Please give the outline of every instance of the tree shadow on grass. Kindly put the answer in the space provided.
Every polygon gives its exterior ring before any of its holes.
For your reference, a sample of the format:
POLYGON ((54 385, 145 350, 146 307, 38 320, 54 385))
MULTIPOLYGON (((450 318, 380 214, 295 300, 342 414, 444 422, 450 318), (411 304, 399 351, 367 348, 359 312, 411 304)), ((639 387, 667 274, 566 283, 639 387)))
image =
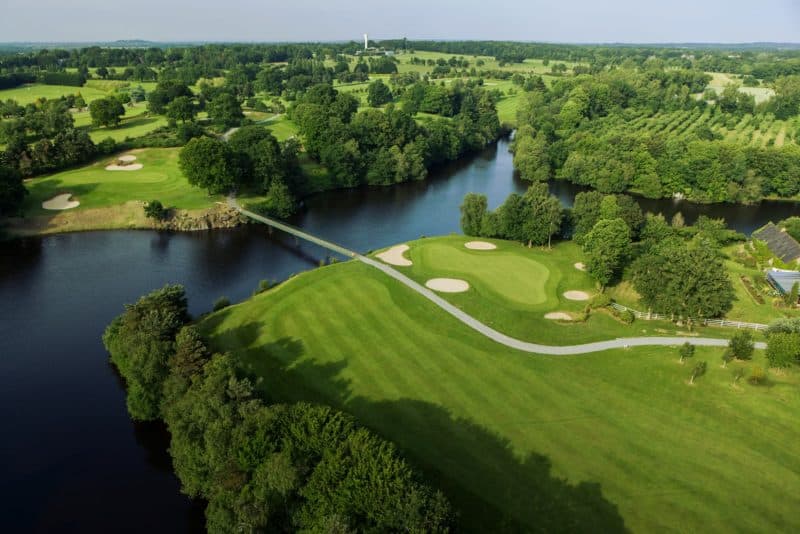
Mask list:
POLYGON ((604 497, 599 483, 585 481, 574 484, 553 475, 551 461, 546 456, 533 452, 517 455, 510 441, 465 418, 455 417, 444 407, 418 399, 376 400, 354 395, 349 381, 341 377, 341 371, 347 367, 347 360, 320 364, 306 357, 302 341, 286 337, 265 345, 252 346, 264 325, 253 323, 224 333, 251 342, 235 354, 245 372, 258 380, 258 388, 270 402, 308 401, 328 404, 353 414, 360 422, 396 444, 406 458, 426 475, 427 480, 446 494, 459 514, 459 530, 487 532, 594 532, 615 533, 628 531, 616 505, 604 497))

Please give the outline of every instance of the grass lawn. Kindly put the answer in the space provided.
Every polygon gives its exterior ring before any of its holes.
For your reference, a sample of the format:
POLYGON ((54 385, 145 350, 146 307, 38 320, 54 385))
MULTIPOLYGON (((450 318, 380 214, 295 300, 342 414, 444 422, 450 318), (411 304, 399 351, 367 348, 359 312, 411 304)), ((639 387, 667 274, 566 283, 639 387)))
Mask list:
MULTIPOLYGON (((117 127, 103 127, 91 128, 89 134, 93 141, 97 143, 109 137, 118 142, 122 142, 127 138, 134 138, 143 136, 163 126, 167 126, 167 119, 163 116, 159 115, 151 116, 145 116, 141 111, 136 114, 126 115, 117 127)), ((143 110, 143 105, 140 105, 143 110)))
POLYGON ((262 123, 268 129, 269 129, 278 141, 283 141, 291 137, 294 137, 298 135, 297 126, 284 115, 279 116, 281 117, 262 123))
MULTIPOLYGON (((661 348, 610 351, 575 357, 543 357, 519 353, 485 339, 394 280, 359 262, 346 262, 302 274, 268 292, 204 318, 199 324, 217 350, 230 350, 266 396, 275 401, 305 400, 329 403, 353 413, 360 421, 397 443, 404 454, 442 488, 461 512, 462 529, 477 532, 523 530, 605 532, 633 531, 730 532, 787 532, 800 530, 800 455, 796 454, 800 430, 795 420, 800 404, 798 371, 770 372, 767 386, 732 385, 732 368, 764 365, 759 352, 755 362, 720 368, 720 349, 698 349, 695 359, 708 361, 708 372, 692 385, 687 385, 691 364, 679 365, 676 350, 661 348)), ((483 296, 498 298, 506 283, 479 266, 483 296)), ((439 257, 455 238, 444 238, 444 250, 412 250, 410 258, 439 257)), ((574 277, 572 273, 551 273, 543 287, 574 277)), ((525 268, 525 259, 503 258, 506 268, 525 268)), ((530 260, 549 268, 557 264, 537 257, 530 260)), ((476 267, 452 265, 453 273, 476 267)), ((535 281, 525 282, 531 291, 540 286, 535 281)))
POLYGON ((178 167, 178 149, 166 149, 152 148, 130 151, 137 156, 137 163, 143 164, 143 169, 136 171, 107 171, 104 167, 116 158, 104 158, 88 166, 26 181, 26 186, 30 193, 26 198, 24 208, 27 215, 52 215, 56 212, 41 209, 42 202, 58 194, 70 192, 80 202, 80 206, 71 211, 120 205, 132 200, 148 201, 158 199, 166 206, 184 209, 195 209, 207 207, 219 197, 209 197, 204 190, 190 186, 178 167))
POLYGON ((35 101, 40 98, 55 99, 63 96, 76 94, 80 93, 83 97, 87 104, 96 99, 107 97, 107 92, 91 87, 81 87, 39 84, 28 84, 16 88, 10 89, 0 90, 0 100, 14 99, 19 104, 24 106, 35 101))

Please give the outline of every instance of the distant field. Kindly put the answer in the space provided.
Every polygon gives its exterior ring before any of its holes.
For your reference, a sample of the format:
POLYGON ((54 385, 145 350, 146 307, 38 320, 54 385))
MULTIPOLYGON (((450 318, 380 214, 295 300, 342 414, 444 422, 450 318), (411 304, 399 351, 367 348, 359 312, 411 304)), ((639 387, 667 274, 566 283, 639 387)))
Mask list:
MULTIPOLYGON (((708 361, 707 374, 688 386, 691 363, 680 366, 675 348, 644 348, 559 358, 517 353, 480 336, 394 280, 359 262, 347 262, 300 275, 268 292, 204 318, 200 325, 216 350, 229 351, 269 398, 279 401, 305 400, 332 404, 351 412, 362 422, 392 440, 446 492, 460 511, 462 531, 643 532, 787 532, 800 530, 800 463, 794 447, 800 436, 795 420, 800 404, 799 372, 770 373, 769 386, 755 387, 745 381, 733 388, 733 369, 765 364, 760 352, 754 362, 721 368, 720 349, 698 349, 694 361, 708 361)), ((467 276, 476 266, 462 264, 455 254, 447 265, 447 248, 456 245, 457 236, 442 239, 442 251, 415 253, 417 246, 439 246, 438 238, 411 243, 411 257, 422 271, 467 276), (431 256, 437 264, 421 264, 431 256)), ((489 273, 473 298, 499 299, 506 282, 489 273)), ((546 300, 555 302, 554 286, 548 277, 544 287, 546 300)), ((539 291, 534 281, 526 281, 519 291, 539 291)), ((550 324, 554 337, 572 327, 550 324)), ((540 265, 545 254, 532 250, 531 255, 540 265)), ((632 335, 644 327, 638 322, 627 328, 632 335)), ((523 264, 502 263, 505 268, 526 269, 523 264)), ((535 330, 542 326, 532 321, 527 328, 535 330)), ((494 326, 505 325, 499 315, 494 326)))
MULTIPOLYGON (((729 74, 716 72, 706 72, 713 77, 707 87, 715 90, 716 94, 721 94, 727 85, 734 83, 741 84, 741 76, 733 74, 729 74)), ((768 100, 776 94, 773 89, 765 87, 740 87, 738 91, 748 94, 753 95, 757 104, 768 100)))
POLYGON ((133 200, 143 201, 160 200, 165 206, 186 209, 194 209, 206 207, 219 198, 209 196, 204 190, 190 186, 178 167, 178 149, 162 149, 152 148, 127 152, 137 156, 137 163, 143 164, 143 169, 136 171, 106 171, 105 166, 114 161, 115 157, 108 157, 88 166, 25 181, 30 194, 25 199, 24 209, 27 215, 51 215, 55 212, 42 209, 41 202, 63 193, 72 193, 81 205, 76 210, 120 205, 133 200))
POLYGON ((87 104, 93 100, 107 96, 106 92, 95 88, 86 86, 82 87, 51 85, 37 84, 31 84, 11 89, 0 90, 0 100, 14 99, 21 105, 25 105, 33 102, 40 98, 53 99, 68 95, 74 95, 80 93, 83 97, 87 104))

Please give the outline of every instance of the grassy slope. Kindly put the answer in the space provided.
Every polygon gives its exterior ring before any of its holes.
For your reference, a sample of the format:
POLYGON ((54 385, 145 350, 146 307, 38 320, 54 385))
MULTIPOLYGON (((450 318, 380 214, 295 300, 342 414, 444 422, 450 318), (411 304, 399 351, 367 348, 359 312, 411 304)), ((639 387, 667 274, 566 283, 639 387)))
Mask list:
POLYGON ((26 198, 24 206, 25 212, 30 215, 52 215, 54 212, 41 209, 41 203, 57 194, 71 192, 81 204, 76 210, 117 205, 133 200, 147 201, 157 199, 166 206, 184 209, 195 209, 209 206, 217 198, 208 196, 204 190, 190 186, 178 167, 178 157, 179 149, 158 149, 154 148, 132 151, 137 157, 137 163, 142 163, 144 167, 137 171, 106 171, 105 166, 112 162, 114 158, 102 159, 88 166, 30 180, 25 183, 30 193, 26 198))
POLYGON ((797 373, 773 376, 768 387, 731 386, 732 368, 720 369, 720 350, 700 349, 696 359, 709 361, 708 373, 693 386, 686 385, 690 365, 679 366, 675 350, 658 348, 612 351, 577 357, 540 357, 513 352, 472 332, 416 294, 365 265, 350 261, 301 275, 274 290, 205 318, 201 324, 217 349, 232 351, 270 397, 280 400, 311 400, 331 403, 354 413, 362 421, 395 442, 444 489, 463 513, 463 526, 474 531, 489 531, 519 523, 527 529, 574 530, 576 523, 588 531, 619 531, 621 514, 626 527, 635 531, 790 531, 800 529, 800 477, 796 444, 800 435, 794 415, 800 406, 797 373), (500 513, 514 519, 498 523, 500 513))

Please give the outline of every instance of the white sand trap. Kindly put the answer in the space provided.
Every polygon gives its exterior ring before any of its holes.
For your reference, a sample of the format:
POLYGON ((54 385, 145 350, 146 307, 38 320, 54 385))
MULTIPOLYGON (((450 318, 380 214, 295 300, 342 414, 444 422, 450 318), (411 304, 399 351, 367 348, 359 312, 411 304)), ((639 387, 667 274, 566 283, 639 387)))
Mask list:
POLYGON ((49 210, 63 210, 75 208, 81 204, 77 201, 70 201, 72 194, 70 193, 58 195, 46 201, 42 202, 42 208, 49 210))
POLYGON ((134 155, 124 155, 119 157, 118 156, 118 161, 129 163, 134 161, 138 158, 134 155))
POLYGON ((465 243, 465 247, 469 249, 476 250, 493 250, 497 248, 496 245, 488 242, 478 241, 472 241, 465 243))
POLYGON ((545 319, 555 320, 568 321, 572 321, 572 317, 568 314, 564 312, 551 312, 544 315, 545 319))
POLYGON ((401 245, 396 245, 381 253, 376 255, 376 257, 389 264, 397 266, 411 266, 413 263, 402 255, 409 249, 408 245, 403 244, 401 245))
POLYGON ((469 284, 465 280, 446 278, 435 278, 427 281, 425 284, 427 288, 440 292, 453 293, 466 292, 469 288, 469 284))
POLYGON ((106 166, 104 170, 113 171, 134 171, 142 169, 143 165, 139 163, 134 163, 136 164, 120 165, 114 164, 106 166))
POLYGON ((586 270, 585 264, 581 262, 578 262, 574 264, 574 267, 579 270, 584 271, 586 270))
POLYGON ((576 301, 585 301, 590 299, 590 295, 584 291, 571 290, 562 294, 566 299, 576 301))

